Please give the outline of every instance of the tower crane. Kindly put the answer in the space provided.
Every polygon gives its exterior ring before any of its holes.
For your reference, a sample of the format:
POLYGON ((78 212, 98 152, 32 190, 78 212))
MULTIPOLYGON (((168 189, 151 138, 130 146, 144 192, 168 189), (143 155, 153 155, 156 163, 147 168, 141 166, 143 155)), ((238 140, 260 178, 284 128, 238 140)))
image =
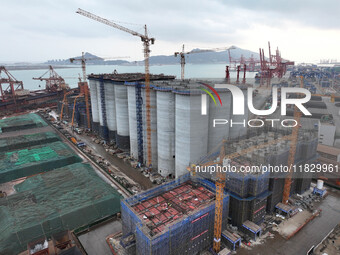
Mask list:
POLYGON ((218 48, 208 49, 193 50, 186 52, 185 53, 184 47, 184 43, 182 46, 182 51, 180 52, 175 52, 174 55, 176 57, 179 55, 181 59, 180 58, 181 68, 181 79, 184 80, 185 64, 185 55, 197 53, 212 52, 220 51, 222 50, 226 50, 230 51, 231 49, 235 49, 237 48, 233 46, 229 47, 218 48))
POLYGON ((77 61, 81 62, 82 69, 82 73, 83 77, 82 76, 83 82, 86 82, 86 62, 92 60, 97 60, 112 59, 116 59, 129 58, 129 56, 117 57, 104 58, 98 57, 85 58, 85 54, 86 53, 82 52, 82 56, 79 58, 71 58, 69 59, 71 63, 75 63, 73 62, 77 61))
POLYGON ((147 167, 150 167, 152 163, 151 144, 151 126, 150 103, 150 83, 149 64, 150 48, 150 44, 154 44, 155 38, 149 37, 146 24, 144 27, 144 34, 142 34, 122 26, 115 23, 107 19, 103 18, 84 10, 78 8, 77 13, 86 17, 102 23, 120 30, 128 33, 134 36, 140 37, 141 41, 143 42, 144 52, 145 74, 145 85, 146 107, 146 113, 147 135, 147 167))
MULTIPOLYGON (((288 166, 293 166, 295 162, 296 147, 298 139, 298 137, 300 126, 301 113, 299 109, 295 105, 294 112, 294 118, 297 124, 295 127, 293 127, 292 131, 289 155, 288 160, 288 166)), ((287 204, 288 203, 289 195, 290 195, 292 174, 291 167, 289 167, 290 170, 285 180, 282 202, 283 204, 287 204)), ((303 76, 300 76, 301 81, 300 82, 300 88, 304 88, 303 76)))
MULTIPOLYGON (((85 54, 83 51, 82 54, 81 58, 71 58, 69 59, 71 63, 75 63, 73 62, 77 61, 81 62, 82 72, 82 80, 81 82, 81 77, 79 77, 79 85, 80 91, 85 97, 86 111, 87 119, 87 124, 89 129, 90 127, 90 122, 89 103, 89 90, 86 77, 86 61, 95 60, 101 60, 105 58, 96 57, 90 58, 85 58, 85 54)), ((113 57, 116 58, 129 58, 127 57, 113 57)))
MULTIPOLYGON (((214 229, 214 234, 213 249, 217 254, 220 250, 221 241, 222 223, 223 203, 223 199, 224 189, 226 181, 226 173, 217 170, 216 175, 216 179, 215 183, 216 189, 215 212, 214 229)), ((292 135, 288 135, 277 139, 241 150, 241 151, 225 155, 225 144, 228 140, 223 140, 221 145, 219 157, 214 161, 210 161, 203 164, 197 164, 201 167, 215 165, 220 165, 225 166, 229 164, 231 160, 246 154, 255 150, 261 149, 268 146, 276 144, 282 141, 291 139, 292 135)), ((186 169, 196 176, 196 165, 192 164, 186 169)))
MULTIPOLYGON (((85 56, 83 51, 81 59, 74 58, 70 58, 70 62, 72 63, 75 61, 81 61, 83 77, 82 76, 83 80, 82 83, 80 77, 79 80, 79 87, 82 93, 83 91, 85 98, 86 111, 87 119, 87 126, 90 130, 91 126, 90 121, 89 102, 89 91, 87 82, 86 77, 86 61, 85 56)), ((74 111, 73 109, 72 120, 72 127, 73 125, 73 121, 74 111)), ((74 107, 75 109, 75 104, 74 107)))
POLYGON ((63 103, 62 106, 60 116, 60 121, 62 121, 63 115, 64 106, 66 103, 67 99, 67 95, 68 95, 74 92, 72 89, 71 91, 70 91, 66 93, 64 93, 64 97, 62 103, 63 103))

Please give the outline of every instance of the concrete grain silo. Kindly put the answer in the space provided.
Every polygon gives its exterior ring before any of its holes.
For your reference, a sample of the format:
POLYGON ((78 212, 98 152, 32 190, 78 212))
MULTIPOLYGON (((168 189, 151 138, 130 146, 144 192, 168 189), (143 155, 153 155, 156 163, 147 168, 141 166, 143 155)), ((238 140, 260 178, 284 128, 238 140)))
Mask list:
POLYGON ((166 177, 170 175, 175 177, 175 95, 170 87, 155 87, 156 92, 157 102, 157 138, 158 160, 158 171, 162 176, 166 177))
POLYGON ((117 126, 116 115, 115 95, 114 92, 114 85, 112 82, 108 81, 104 81, 105 97, 106 115, 108 131, 109 141, 115 141, 116 139, 117 126))
POLYGON ((123 150, 129 150, 130 146, 129 129, 129 123, 128 102, 127 88, 125 85, 121 84, 114 84, 115 101, 116 109, 117 130, 116 141, 118 148, 122 149, 123 150))
POLYGON ((89 80, 90 90, 91 107, 92 111, 92 130, 97 133, 98 133, 99 129, 99 113, 98 109, 97 90, 97 84, 96 80, 92 79, 89 80))
POLYGON ((128 104, 129 123, 129 127, 130 147, 130 156, 135 159, 138 159, 138 148, 137 131, 137 127, 136 106, 136 91, 135 84, 129 84, 128 86, 127 84, 128 104))
POLYGON ((225 89, 216 89, 220 97, 222 102, 222 106, 220 105, 219 100, 216 99, 218 105, 215 105, 214 101, 210 99, 209 102, 209 123, 208 146, 208 152, 213 151, 216 147, 220 145, 223 139, 227 139, 229 135, 230 125, 230 120, 232 112, 232 108, 231 104, 232 100, 231 93, 225 89), (227 124, 213 126, 214 119, 221 119, 229 121, 227 124))
POLYGON ((209 118, 208 115, 201 115, 201 97, 202 91, 198 89, 183 90, 177 89, 174 90, 175 96, 175 135, 176 133, 175 142, 175 171, 176 178, 188 172, 186 168, 190 165, 188 164, 198 162, 200 158, 206 155, 208 151, 208 122, 209 118))

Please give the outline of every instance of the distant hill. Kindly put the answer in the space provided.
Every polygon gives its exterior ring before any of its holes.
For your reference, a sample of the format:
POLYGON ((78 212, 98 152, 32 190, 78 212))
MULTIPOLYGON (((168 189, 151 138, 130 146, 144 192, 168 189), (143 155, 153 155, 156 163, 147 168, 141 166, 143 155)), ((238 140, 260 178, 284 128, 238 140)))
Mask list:
MULTIPOLYGON (((212 52, 206 52, 187 54, 186 57, 186 63, 197 64, 202 64, 225 63, 229 63, 229 58, 227 49, 226 51, 212 52)), ((154 65, 165 64, 176 64, 180 62, 180 56, 176 57, 173 55, 167 56, 162 55, 158 56, 150 56, 150 64, 154 65)), ((259 59, 259 54, 248 50, 241 49, 236 47, 237 48, 231 51, 231 55, 233 59, 240 59, 242 54, 245 58, 250 58, 252 54, 254 58, 259 59)), ((194 49, 193 52, 200 49, 194 49)))
MULTIPOLYGON (((87 64, 98 65, 120 65, 127 64, 131 63, 129 61, 121 60, 106 60, 102 58, 87 52, 84 54, 86 61, 87 64)), ((70 59, 57 59, 53 60, 49 60, 43 64, 56 65, 79 65, 80 61, 75 61, 72 63, 71 64, 70 59)), ((71 58, 80 59, 83 57, 81 56, 78 56, 74 57, 71 58)))
MULTIPOLYGON (((211 52, 195 53, 186 55, 186 63, 197 64, 204 64, 225 63, 229 63, 228 51, 221 51, 217 52, 211 52)), ((85 58, 92 59, 87 61, 86 60, 87 64, 102 65, 129 65, 142 64, 144 61, 131 61, 131 62, 124 60, 105 60, 90 53, 85 53, 85 58)), ((178 64, 180 61, 180 56, 176 57, 173 55, 159 55, 155 56, 151 56, 149 60, 151 65, 159 65, 178 64)), ((231 54, 233 59, 240 59, 242 54, 245 58, 250 58, 252 54, 255 59, 259 59, 259 55, 258 53, 236 47, 236 49, 231 50, 231 54)), ((58 60, 49 60, 44 64, 57 65, 68 65, 72 64, 68 59, 60 59, 58 60)), ((81 55, 73 58, 81 59, 81 55)), ((73 64, 79 65, 79 61, 77 61, 73 64)), ((192 51, 199 50, 200 49, 195 49, 192 51)))

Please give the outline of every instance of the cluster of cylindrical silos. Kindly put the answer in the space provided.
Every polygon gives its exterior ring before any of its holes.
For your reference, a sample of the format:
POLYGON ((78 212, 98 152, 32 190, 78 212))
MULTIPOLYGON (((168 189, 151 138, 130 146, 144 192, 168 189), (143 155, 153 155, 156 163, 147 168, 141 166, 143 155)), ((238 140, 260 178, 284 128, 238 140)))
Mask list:
MULTIPOLYGON (((202 95, 207 93, 200 89, 202 85, 195 81, 185 82, 185 84, 180 81, 173 80, 171 81, 160 81, 152 82, 150 92, 151 145, 152 168, 157 169, 162 176, 180 176, 187 173, 187 167, 192 163, 196 163, 221 143, 222 139, 227 139, 239 137, 246 135, 247 127, 242 125, 235 125, 231 128, 229 124, 213 126, 213 119, 231 120, 240 123, 248 121, 248 114, 235 116, 232 113, 232 94, 226 89, 216 89, 223 105, 217 103, 213 99, 207 96, 207 114, 202 116, 202 95)), ((145 84, 138 82, 119 82, 110 80, 89 78, 92 110, 93 128, 102 137, 116 143, 118 148, 130 152, 131 157, 145 164, 147 157, 147 134, 145 84)), ((245 105, 248 99, 245 95, 245 105)))

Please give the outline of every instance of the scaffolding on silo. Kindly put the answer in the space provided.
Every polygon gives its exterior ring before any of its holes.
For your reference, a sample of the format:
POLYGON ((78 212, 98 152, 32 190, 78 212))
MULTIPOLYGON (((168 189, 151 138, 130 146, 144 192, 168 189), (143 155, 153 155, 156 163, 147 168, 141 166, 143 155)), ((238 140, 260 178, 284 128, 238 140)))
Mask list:
POLYGON ((137 81, 135 86, 136 102, 136 111, 137 129, 137 133, 138 153, 138 161, 141 163, 145 162, 143 157, 144 155, 143 148, 143 113, 142 108, 143 102, 141 92, 141 84, 138 82, 137 81))
MULTIPOLYGON (((190 174, 186 174, 175 180, 124 200, 121 203, 123 230, 123 237, 133 232, 136 236, 136 250, 137 254, 157 254, 161 255, 166 254, 196 254, 201 251, 210 247, 213 240, 215 198, 215 185, 209 181, 199 178, 190 178, 190 174), (139 217, 137 211, 141 210, 144 205, 151 207, 148 210, 150 214, 156 210, 161 210, 164 205, 161 195, 177 194, 176 192, 190 193, 197 191, 194 189, 185 189, 188 182, 192 182, 192 185, 198 189, 208 190, 211 195, 205 194, 206 198, 207 204, 203 204, 203 200, 198 199, 197 203, 202 202, 197 208, 187 211, 184 215, 176 214, 177 204, 169 205, 169 199, 167 209, 164 213, 146 217, 139 217), (150 220, 153 220, 152 224, 153 228, 150 227, 150 220), (158 217, 166 217, 159 220, 158 217), (165 222, 170 222, 167 226, 165 222)), ((225 193, 223 201, 223 227, 226 227, 229 201, 229 196, 225 193)), ((183 203, 189 203, 189 200, 185 199, 183 203)))
POLYGON ((103 139, 107 140, 109 139, 107 123, 106 107, 105 98, 105 93, 103 76, 101 76, 100 79, 100 95, 101 101, 100 99, 101 105, 102 116, 103 122, 103 126, 100 127, 100 135, 103 139))

